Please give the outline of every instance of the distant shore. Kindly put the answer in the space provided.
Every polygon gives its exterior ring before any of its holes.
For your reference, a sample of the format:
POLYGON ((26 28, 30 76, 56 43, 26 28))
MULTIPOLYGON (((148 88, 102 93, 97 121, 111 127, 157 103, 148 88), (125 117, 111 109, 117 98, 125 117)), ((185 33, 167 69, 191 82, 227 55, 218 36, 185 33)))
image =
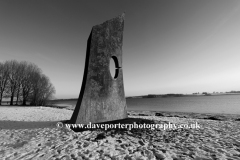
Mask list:
POLYGON ((190 97, 205 96, 217 96, 230 95, 228 96, 235 95, 240 95, 240 93, 209 93, 205 94, 163 94, 157 95, 159 94, 153 94, 138 96, 134 96, 126 97, 127 99, 134 98, 160 98, 175 97, 190 97))
MULTIPOLYGON (((129 98, 159 98, 163 97, 161 98, 170 97, 189 97, 193 96, 191 97, 200 96, 213 96, 230 95, 240 95, 240 93, 233 93, 227 92, 229 93, 216 93, 200 94, 152 94, 137 96, 129 96, 125 97, 128 99, 129 98)), ((79 99, 77 98, 68 98, 64 99, 57 99, 49 100, 49 102, 64 101, 76 101, 79 99)), ((3 100, 3 103, 10 102, 5 100, 4 102, 3 100)))
MULTIPOLYGON (((208 93, 206 94, 151 94, 139 96, 129 96, 125 97, 128 99, 133 98, 159 98, 174 97, 189 97, 204 96, 219 96, 230 95, 228 96, 235 95, 240 95, 240 93, 208 93)), ((71 98, 67 99, 57 99, 49 100, 49 102, 64 101, 76 101, 79 99, 77 98, 71 98)))

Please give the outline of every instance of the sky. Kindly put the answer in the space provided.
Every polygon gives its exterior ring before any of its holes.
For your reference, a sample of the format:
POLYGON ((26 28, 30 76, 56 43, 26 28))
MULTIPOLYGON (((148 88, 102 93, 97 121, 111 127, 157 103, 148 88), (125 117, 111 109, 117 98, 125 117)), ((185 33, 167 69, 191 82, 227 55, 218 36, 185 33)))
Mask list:
POLYGON ((123 38, 123 62, 122 62, 125 96, 134 96, 150 94, 162 94, 175 93, 190 94, 196 92, 222 92, 234 90, 240 90, 240 2, 239 0, 134 0, 23 0, 0 0, 0 63, 9 60, 26 61, 33 62, 42 69, 43 73, 49 77, 56 90, 55 98, 77 98, 81 88, 85 61, 87 41, 88 37, 93 26, 100 24, 125 12, 125 20, 123 38))

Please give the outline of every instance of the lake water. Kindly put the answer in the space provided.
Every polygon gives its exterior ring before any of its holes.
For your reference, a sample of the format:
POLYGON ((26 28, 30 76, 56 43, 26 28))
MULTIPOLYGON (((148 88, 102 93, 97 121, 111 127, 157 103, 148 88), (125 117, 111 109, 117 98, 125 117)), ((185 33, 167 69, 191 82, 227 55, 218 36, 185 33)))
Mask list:
POLYGON ((159 98, 155 98, 133 99, 127 99, 128 110, 140 110, 161 111, 183 112, 207 113, 214 113, 235 114, 240 114, 240 95, 220 95, 218 96, 205 96, 183 97, 177 97, 159 98))
MULTIPOLYGON (((240 95, 221 95, 217 96, 205 96, 183 97, 178 97, 156 98, 145 98, 141 99, 139 98, 127 99, 127 104, 128 110, 139 110, 160 111, 182 112, 208 113, 214 113, 235 114, 239 114, 240 116, 240 95)), ((77 102, 76 100, 70 100, 66 101, 60 101, 55 105, 66 106, 70 106, 74 108, 77 102)))

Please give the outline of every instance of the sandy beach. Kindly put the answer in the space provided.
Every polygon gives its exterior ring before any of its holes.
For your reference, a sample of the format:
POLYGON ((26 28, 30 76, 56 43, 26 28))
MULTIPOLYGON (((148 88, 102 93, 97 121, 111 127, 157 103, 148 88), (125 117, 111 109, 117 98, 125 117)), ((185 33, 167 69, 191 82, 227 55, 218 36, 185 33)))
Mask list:
POLYGON ((155 112, 139 111, 129 111, 127 116, 133 119, 140 119, 141 123, 162 124, 199 124, 200 128, 180 128, 168 129, 158 128, 152 129, 148 128, 142 129, 109 129, 106 131, 102 129, 85 131, 76 133, 70 130, 65 127, 61 128, 56 127, 57 122, 67 120, 71 117, 73 111, 71 110, 46 107, 7 107, 0 107, 0 159, 16 160, 17 159, 40 159, 44 160, 49 159, 71 159, 75 160, 87 159, 91 160, 98 159, 110 159, 145 160, 160 160, 164 159, 169 160, 192 160, 233 159, 240 159, 240 115, 220 115, 208 114, 186 113, 155 112))

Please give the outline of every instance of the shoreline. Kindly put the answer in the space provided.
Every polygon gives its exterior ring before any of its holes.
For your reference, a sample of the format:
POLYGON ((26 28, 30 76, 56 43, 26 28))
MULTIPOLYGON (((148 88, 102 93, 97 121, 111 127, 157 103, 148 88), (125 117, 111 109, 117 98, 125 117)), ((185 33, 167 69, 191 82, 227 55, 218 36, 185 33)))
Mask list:
MULTIPOLYGON (((58 120, 58 121, 71 119, 70 118, 74 110, 71 108, 66 107, 50 106, 0 106, 0 121, 6 120, 19 121, 54 121, 58 120), (44 112, 47 111, 46 113, 44 112)), ((133 116, 147 116, 168 117, 190 118, 193 119, 206 119, 224 121, 240 121, 240 114, 236 114, 216 113, 208 113, 186 112, 182 112, 162 111, 158 111, 138 110, 127 110, 128 115, 133 116)))
POLYGON ((186 112, 180 112, 162 111, 138 111, 132 110, 134 111, 128 111, 130 114, 136 112, 139 114, 142 114, 148 116, 173 117, 185 118, 200 119, 220 120, 221 121, 240 121, 240 115, 238 114, 234 114, 216 113, 204 113, 186 112))

